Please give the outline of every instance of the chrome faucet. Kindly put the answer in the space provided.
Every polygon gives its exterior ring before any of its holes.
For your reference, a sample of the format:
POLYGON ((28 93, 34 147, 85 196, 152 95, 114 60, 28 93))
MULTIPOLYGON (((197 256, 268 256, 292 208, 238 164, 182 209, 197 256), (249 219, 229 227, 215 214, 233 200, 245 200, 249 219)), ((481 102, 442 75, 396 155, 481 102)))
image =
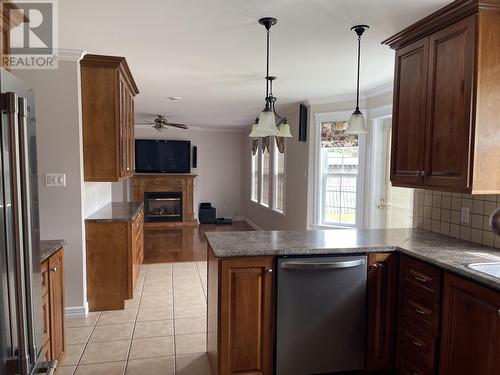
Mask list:
POLYGON ((500 208, 497 208, 493 213, 490 218, 490 226, 495 233, 500 236, 500 208))

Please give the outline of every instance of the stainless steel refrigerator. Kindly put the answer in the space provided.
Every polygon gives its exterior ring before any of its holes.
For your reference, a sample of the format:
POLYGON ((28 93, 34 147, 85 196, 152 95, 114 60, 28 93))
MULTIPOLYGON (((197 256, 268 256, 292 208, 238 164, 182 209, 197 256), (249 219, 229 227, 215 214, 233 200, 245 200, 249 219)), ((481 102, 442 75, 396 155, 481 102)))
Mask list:
POLYGON ((44 373, 49 372, 43 358, 43 338, 44 334, 41 299, 40 245, 37 176, 36 130, 34 94, 23 81, 7 71, 0 69, 0 105, 1 109, 0 126, 0 276, 1 280, 0 299, 0 375, 44 373))

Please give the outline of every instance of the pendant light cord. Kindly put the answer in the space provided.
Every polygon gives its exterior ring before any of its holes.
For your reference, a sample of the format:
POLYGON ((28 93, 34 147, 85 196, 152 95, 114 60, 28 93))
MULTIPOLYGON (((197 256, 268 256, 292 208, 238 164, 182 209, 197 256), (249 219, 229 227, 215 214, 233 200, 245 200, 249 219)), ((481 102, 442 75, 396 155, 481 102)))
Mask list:
POLYGON ((270 29, 266 29, 266 42, 267 46, 266 57, 266 107, 268 107, 269 103, 268 104, 269 92, 269 70, 270 50, 270 29))
POLYGON ((361 36, 358 36, 358 52, 357 71, 357 97, 356 110, 359 111, 359 101, 360 83, 360 50, 361 40, 361 36))

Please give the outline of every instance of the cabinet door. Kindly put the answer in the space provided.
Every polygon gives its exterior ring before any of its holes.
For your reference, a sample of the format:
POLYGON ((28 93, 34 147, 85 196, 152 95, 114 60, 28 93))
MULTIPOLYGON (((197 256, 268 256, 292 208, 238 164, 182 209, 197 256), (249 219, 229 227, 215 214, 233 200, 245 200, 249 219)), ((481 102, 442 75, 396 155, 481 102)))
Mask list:
POLYGON ((61 249, 49 258, 49 290, 50 312, 51 353, 52 358, 59 360, 64 350, 64 283, 63 260, 63 251, 61 249))
POLYGON ((48 293, 42 296, 42 304, 43 326, 43 338, 44 346, 46 347, 46 351, 49 353, 49 357, 47 357, 47 360, 50 360, 50 345, 47 345, 50 339, 50 312, 49 295, 48 293))
POLYGON ((272 327, 272 276, 273 258, 248 258, 244 259, 223 260, 221 267, 220 302, 220 374, 262 374, 271 375, 273 370, 272 361, 272 342, 273 338, 272 327))
POLYGON ((400 186, 420 186, 423 181, 422 173, 424 165, 424 155, 426 103, 428 68, 428 39, 427 37, 397 51, 396 56, 393 124, 392 133, 391 168, 391 180, 393 185, 400 186))
POLYGON ((368 259, 367 300, 367 332, 366 369, 370 371, 377 370, 388 370, 394 368, 395 349, 397 298, 397 281, 398 277, 397 254, 369 254, 368 259))
POLYGON ((500 293, 491 290, 448 273, 445 277, 441 353, 441 375, 469 375, 473 374, 490 375, 500 375, 500 293))
POLYGON ((425 151, 425 170, 424 185, 431 187, 435 187, 457 192, 466 191, 470 186, 471 177, 469 173, 471 160, 471 128, 472 124, 471 115, 473 95, 472 86, 474 79, 475 40, 476 16, 471 16, 444 29, 430 36, 427 118, 427 125, 425 151))

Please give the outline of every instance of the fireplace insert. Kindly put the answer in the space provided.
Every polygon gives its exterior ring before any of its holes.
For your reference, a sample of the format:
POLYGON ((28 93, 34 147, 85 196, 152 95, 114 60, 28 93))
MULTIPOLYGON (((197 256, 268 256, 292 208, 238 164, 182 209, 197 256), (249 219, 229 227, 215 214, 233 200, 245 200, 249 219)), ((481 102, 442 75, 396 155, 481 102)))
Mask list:
POLYGON ((182 222, 182 192, 144 192, 145 212, 145 222, 182 222))

